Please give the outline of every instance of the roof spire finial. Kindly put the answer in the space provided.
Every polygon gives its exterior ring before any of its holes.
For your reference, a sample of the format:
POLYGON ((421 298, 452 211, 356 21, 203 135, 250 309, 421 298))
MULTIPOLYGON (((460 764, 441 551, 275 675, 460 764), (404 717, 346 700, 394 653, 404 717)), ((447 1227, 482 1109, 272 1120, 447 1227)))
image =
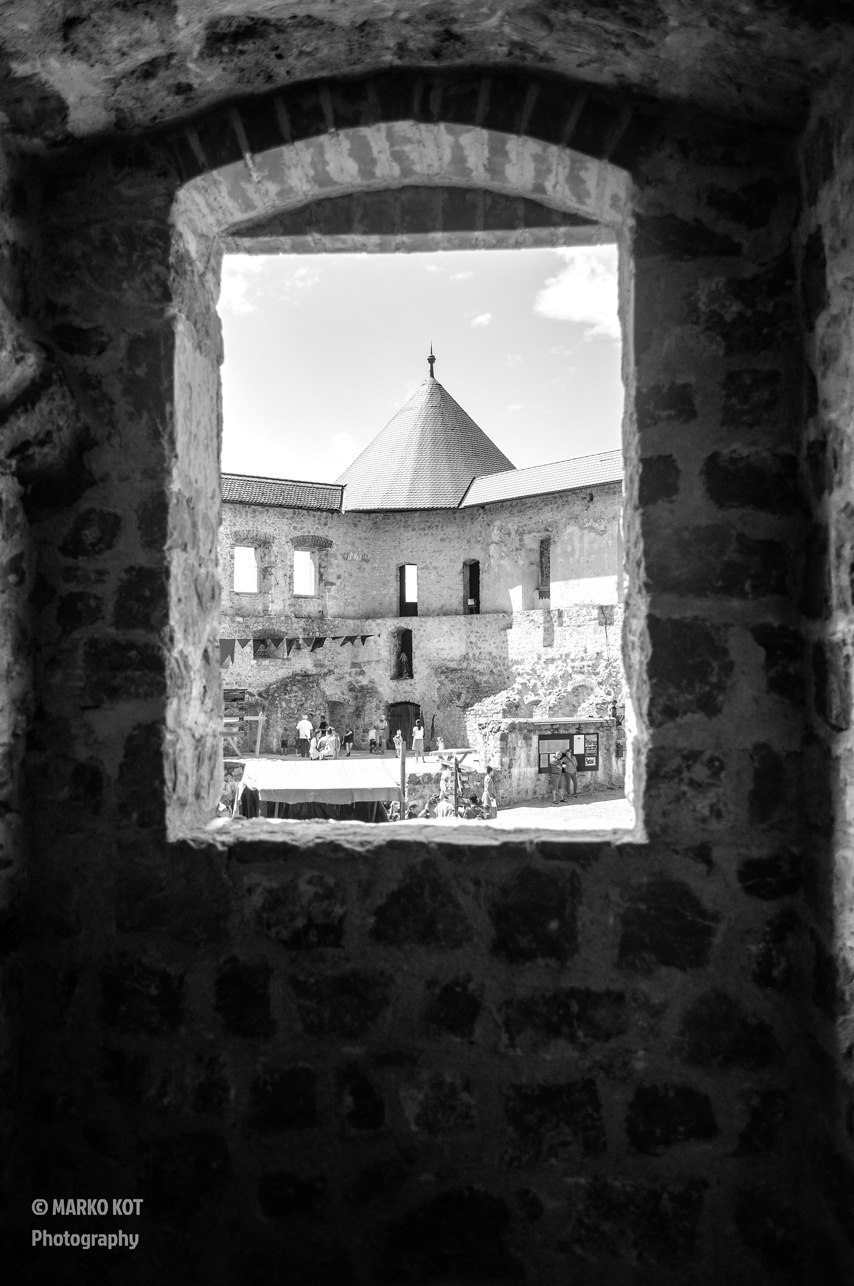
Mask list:
POLYGON ((434 366, 436 359, 433 354, 432 345, 431 341, 430 350, 430 356, 427 358, 430 370, 430 377, 435 379, 434 366))

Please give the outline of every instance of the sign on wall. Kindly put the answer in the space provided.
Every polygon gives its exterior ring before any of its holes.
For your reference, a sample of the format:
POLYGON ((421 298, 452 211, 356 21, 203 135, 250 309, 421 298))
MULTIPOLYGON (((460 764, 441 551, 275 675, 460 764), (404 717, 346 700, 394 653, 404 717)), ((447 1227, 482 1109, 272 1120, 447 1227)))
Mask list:
POLYGON ((539 735, 538 740, 538 773, 548 773, 551 760, 564 751, 570 751, 576 759, 579 772, 587 771, 594 772, 599 769, 599 733, 575 733, 562 736, 552 735, 539 735))

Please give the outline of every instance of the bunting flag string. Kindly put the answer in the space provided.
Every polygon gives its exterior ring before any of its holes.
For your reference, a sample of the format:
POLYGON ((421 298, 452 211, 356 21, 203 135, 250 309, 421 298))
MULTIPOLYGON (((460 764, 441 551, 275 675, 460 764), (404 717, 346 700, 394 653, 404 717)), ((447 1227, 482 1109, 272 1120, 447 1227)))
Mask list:
POLYGON ((341 646, 354 645, 358 638, 363 646, 367 639, 378 636, 370 634, 339 636, 288 637, 275 634, 267 636, 251 638, 219 639, 220 663, 221 667, 230 659, 234 665, 237 645, 242 649, 252 645, 253 659, 283 659, 290 656, 293 650, 305 647, 314 652, 321 649, 329 638, 341 646))
POLYGON ((235 640, 243 650, 254 640, 248 637, 244 638, 239 638, 235 640))
POLYGON ((288 638, 285 640, 286 648, 286 656, 289 657, 294 647, 298 644, 299 640, 296 638, 288 638))
POLYGON ((355 634, 350 636, 344 636, 342 641, 340 645, 342 647, 349 644, 350 645, 354 644, 357 637, 355 634))
POLYGON ((235 639, 220 639, 219 643, 220 657, 220 666, 224 665, 226 661, 231 660, 233 665, 235 652, 235 639))
POLYGON ((313 652, 323 647, 328 636, 317 636, 311 641, 310 651, 313 652))
POLYGON ((373 635, 366 634, 360 636, 361 642, 363 646, 367 638, 373 637, 373 635))

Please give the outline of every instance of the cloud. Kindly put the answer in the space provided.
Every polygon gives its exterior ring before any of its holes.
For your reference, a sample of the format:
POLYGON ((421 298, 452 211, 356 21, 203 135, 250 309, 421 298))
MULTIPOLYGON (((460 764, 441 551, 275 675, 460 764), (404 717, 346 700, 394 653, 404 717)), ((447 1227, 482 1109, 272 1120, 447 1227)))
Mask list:
POLYGON ((431 263, 424 263, 423 266, 424 270, 429 273, 438 273, 443 271, 441 266, 431 263))
POLYGON ((474 316, 471 322, 471 326, 474 328, 484 327, 490 324, 492 320, 492 314, 488 312, 474 316))
POLYGON ((262 304, 271 300, 290 302, 314 287, 321 278, 322 268, 317 262, 300 262, 291 256, 226 255, 223 260, 219 312, 240 315, 252 314, 262 304))
POLYGON ((584 339, 604 338, 619 340, 621 336, 617 308, 617 253, 616 246, 605 246, 565 249, 558 252, 565 261, 565 265, 558 274, 548 279, 538 293, 534 303, 534 311, 545 318, 584 325, 584 339))
POLYGON ((223 260, 219 309, 238 315, 248 314, 256 310, 257 304, 257 289, 261 273, 265 265, 263 258, 246 255, 224 256, 223 260))
POLYGON ((507 408, 508 412, 514 412, 521 411, 525 409, 525 404, 513 403, 515 404, 509 404, 507 408))
POLYGON ((467 280, 473 277, 474 273, 471 271, 462 271, 457 273, 452 274, 450 278, 451 281, 458 281, 467 280))

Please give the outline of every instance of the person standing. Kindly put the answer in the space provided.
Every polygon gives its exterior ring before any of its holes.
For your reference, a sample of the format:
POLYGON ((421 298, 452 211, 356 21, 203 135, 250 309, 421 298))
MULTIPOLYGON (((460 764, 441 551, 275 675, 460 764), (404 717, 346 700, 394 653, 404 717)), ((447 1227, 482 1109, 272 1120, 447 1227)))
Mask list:
POLYGON ((564 751, 561 757, 564 763, 566 777, 572 785, 573 797, 577 797, 578 793, 578 789, 577 760, 571 751, 564 751))
POLYGON ((345 731, 342 743, 346 757, 350 758, 354 740, 354 728, 351 726, 345 731))
POLYGON ((492 767, 487 765, 483 788, 482 798, 481 801, 485 818, 489 819, 493 819, 497 817, 497 797, 492 767))
POLYGON ((313 726, 306 713, 297 724, 297 748, 299 756, 303 758, 307 758, 309 754, 309 746, 313 733, 313 726))
POLYGON ((368 735, 368 748, 370 754, 375 754, 377 749, 377 731, 376 726, 372 726, 369 730, 368 735))
POLYGON ((424 762, 424 741, 425 729, 420 717, 416 719, 412 734, 412 747, 416 762, 420 761, 424 762))
POLYGON ((377 722, 378 740, 378 749, 380 755, 384 755, 388 738, 388 722, 385 714, 381 714, 377 722))
POLYGON ((562 803, 566 801, 566 771, 560 755, 554 755, 550 761, 549 768, 552 798, 554 804, 558 804, 558 794, 562 803))
POLYGON ((400 729, 398 729, 394 735, 393 740, 398 759, 402 756, 403 744, 403 737, 400 729))

